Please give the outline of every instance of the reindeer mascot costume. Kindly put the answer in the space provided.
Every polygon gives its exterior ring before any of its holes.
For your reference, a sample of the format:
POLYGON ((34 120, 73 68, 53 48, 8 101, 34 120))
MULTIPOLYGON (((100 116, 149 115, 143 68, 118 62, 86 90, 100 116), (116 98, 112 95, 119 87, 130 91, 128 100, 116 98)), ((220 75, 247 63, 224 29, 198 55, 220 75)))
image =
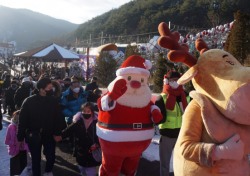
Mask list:
POLYGON ((151 67, 151 62, 139 56, 133 55, 125 60, 116 72, 117 77, 109 84, 107 93, 98 100, 99 112, 97 128, 97 133, 103 153, 102 154, 102 164, 100 168, 100 176, 117 176, 121 173, 127 176, 134 176, 142 153, 149 145, 154 134, 153 122, 157 124, 163 119, 161 113, 158 107, 151 102, 151 92, 148 86, 149 70, 151 67))
POLYGON ((189 104, 184 113, 182 125, 180 132, 174 151, 174 172, 175 176, 250 176, 248 156, 250 152, 250 99, 248 96, 250 89, 250 68, 244 67, 229 53, 225 51, 217 49, 208 50, 208 47, 202 39, 196 40, 196 49, 200 51, 200 56, 198 60, 188 53, 188 47, 185 45, 178 44, 179 36, 177 32, 170 32, 166 23, 161 23, 158 28, 161 36, 158 41, 159 45, 170 50, 167 57, 174 62, 182 62, 191 68, 178 80, 178 84, 184 84, 191 80, 196 90, 189 94, 193 99, 189 104))

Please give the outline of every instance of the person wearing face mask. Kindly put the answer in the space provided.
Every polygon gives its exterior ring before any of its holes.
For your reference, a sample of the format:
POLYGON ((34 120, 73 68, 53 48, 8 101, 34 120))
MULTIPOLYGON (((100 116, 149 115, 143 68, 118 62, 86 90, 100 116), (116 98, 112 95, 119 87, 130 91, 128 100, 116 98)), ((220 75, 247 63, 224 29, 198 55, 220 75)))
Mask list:
MULTIPOLYGON (((66 125, 70 125, 72 122, 73 116, 78 112, 80 108, 83 103, 87 102, 88 94, 83 88, 78 78, 79 77, 73 76, 71 78, 71 84, 69 88, 70 89, 68 89, 62 93, 62 97, 61 98, 60 103, 62 110, 63 115, 65 118, 66 125)), ((75 152, 74 139, 74 135, 70 135, 72 136, 69 136, 69 142, 70 148, 72 148, 73 150, 72 153, 74 157, 76 153, 75 152)))
POLYGON ((62 131, 62 138, 65 138, 71 135, 74 135, 76 139, 75 141, 76 159, 81 175, 92 176, 93 176, 97 175, 97 171, 96 166, 100 166, 100 162, 95 161, 93 157, 91 152, 99 147, 100 147, 98 138, 96 134, 96 130, 97 116, 94 111, 94 104, 90 102, 87 102, 82 105, 80 109, 81 111, 76 113, 73 118, 73 123, 67 127, 67 128, 62 131))
POLYGON ((160 167, 160 176, 169 176, 170 161, 173 149, 180 131, 182 120, 182 115, 187 105, 186 95, 181 85, 178 85, 177 81, 180 77, 180 73, 176 71, 170 71, 164 76, 163 85, 163 89, 161 94, 156 98, 155 104, 159 107, 164 118, 163 118, 162 122, 158 125, 160 134, 161 135, 159 145, 160 167))
POLYGON ((10 86, 6 91, 4 96, 6 105, 7 107, 9 116, 11 117, 14 111, 16 110, 15 107, 14 97, 15 93, 18 88, 18 82, 14 80, 12 80, 10 86))
POLYGON ((78 112, 82 104, 86 102, 88 97, 88 93, 85 91, 84 90, 79 80, 80 79, 75 76, 72 76, 71 79, 71 83, 70 88, 63 92, 62 95, 60 103, 63 109, 62 110, 63 113, 65 117, 65 120, 68 125, 72 123, 72 119, 74 115, 78 112))
POLYGON ((31 153, 32 161, 32 170, 33 176, 41 176, 41 165, 40 167, 41 159, 41 150, 43 146, 43 153, 46 159, 45 171, 44 176, 53 176, 52 170, 54 165, 55 159, 55 153, 56 141, 58 141, 58 137, 61 136, 61 124, 63 120, 60 115, 59 103, 54 96, 51 96, 52 88, 53 86, 51 80, 48 78, 44 77, 39 79, 36 85, 37 93, 25 99, 21 107, 20 111, 18 128, 17 137, 20 145, 25 139, 27 143, 31 153))

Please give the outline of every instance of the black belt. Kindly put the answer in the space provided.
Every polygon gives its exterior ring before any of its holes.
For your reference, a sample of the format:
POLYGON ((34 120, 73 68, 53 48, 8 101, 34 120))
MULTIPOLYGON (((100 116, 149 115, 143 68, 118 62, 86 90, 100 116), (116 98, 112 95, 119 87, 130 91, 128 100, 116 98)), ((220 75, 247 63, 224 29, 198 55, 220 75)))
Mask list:
POLYGON ((149 128, 153 127, 153 123, 144 124, 142 123, 124 124, 109 124, 102 122, 98 121, 98 125, 102 127, 114 129, 112 128, 122 128, 137 129, 149 128))

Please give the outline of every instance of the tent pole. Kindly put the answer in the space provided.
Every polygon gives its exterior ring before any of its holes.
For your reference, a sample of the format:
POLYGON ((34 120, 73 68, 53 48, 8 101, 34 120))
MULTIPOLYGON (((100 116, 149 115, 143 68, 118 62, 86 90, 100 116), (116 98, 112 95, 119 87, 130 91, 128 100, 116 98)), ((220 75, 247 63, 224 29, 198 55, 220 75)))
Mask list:
MULTIPOLYGON (((68 64, 68 62, 65 58, 65 62, 63 63, 65 63, 64 72, 64 77, 65 77, 68 64)), ((68 77, 70 76, 68 75, 67 75, 68 77)))
POLYGON ((89 79, 89 47, 87 47, 87 64, 86 77, 86 81, 90 80, 89 79))

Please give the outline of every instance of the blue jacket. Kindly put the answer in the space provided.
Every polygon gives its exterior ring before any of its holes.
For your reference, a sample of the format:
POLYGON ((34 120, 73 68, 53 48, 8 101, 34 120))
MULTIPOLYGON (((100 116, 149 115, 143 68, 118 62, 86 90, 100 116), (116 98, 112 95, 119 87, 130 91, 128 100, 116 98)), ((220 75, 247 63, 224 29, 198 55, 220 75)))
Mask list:
POLYGON ((83 90, 83 89, 81 86, 78 98, 76 98, 73 96, 73 92, 70 88, 66 90, 66 91, 62 93, 61 102, 63 115, 65 116, 65 121, 70 124, 71 122, 72 124, 72 119, 75 114, 80 111, 80 108, 82 104, 86 103, 88 95, 88 92, 83 90))

